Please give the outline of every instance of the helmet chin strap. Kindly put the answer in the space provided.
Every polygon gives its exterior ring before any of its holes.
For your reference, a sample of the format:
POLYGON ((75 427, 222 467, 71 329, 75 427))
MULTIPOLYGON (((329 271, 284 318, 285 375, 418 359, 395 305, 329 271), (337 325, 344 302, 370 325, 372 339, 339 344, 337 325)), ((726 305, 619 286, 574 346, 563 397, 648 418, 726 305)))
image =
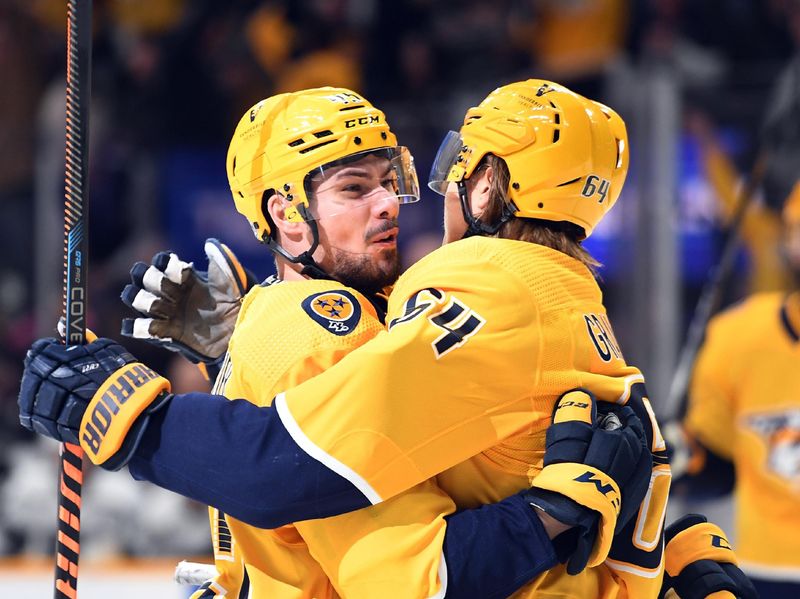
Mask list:
POLYGON ((300 205, 297 209, 300 214, 311 230, 312 236, 312 242, 310 246, 307 250, 296 256, 292 255, 271 236, 266 240, 266 244, 272 252, 277 254, 289 262, 295 264, 300 264, 302 267, 300 274, 313 279, 338 280, 336 278, 325 271, 314 260, 313 255, 319 244, 319 232, 316 220, 310 218, 308 211, 304 205, 300 205))
POLYGON ((457 184, 461 208, 464 219, 467 224, 467 228, 462 238, 463 239, 474 236, 491 236, 497 233, 501 226, 513 217, 517 207, 509 200, 503 204, 503 210, 500 217, 496 223, 486 223, 475 217, 472 213, 467 192, 467 187, 465 182, 462 178, 457 184))

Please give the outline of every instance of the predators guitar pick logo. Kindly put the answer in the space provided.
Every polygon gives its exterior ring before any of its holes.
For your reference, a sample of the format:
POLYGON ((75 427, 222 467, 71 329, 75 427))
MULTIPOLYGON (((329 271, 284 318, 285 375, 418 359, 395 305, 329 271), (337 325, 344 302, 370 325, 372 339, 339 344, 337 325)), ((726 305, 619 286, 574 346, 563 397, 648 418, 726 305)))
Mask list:
POLYGON ((316 322, 332 333, 338 335, 345 335, 353 331, 360 320, 361 312, 360 304, 352 294, 343 290, 329 291, 314 294, 306 298, 301 304, 306 313, 316 322))
POLYGON ((746 425, 760 436, 767 447, 768 456, 766 465, 768 469, 793 485, 796 489, 800 489, 800 410, 792 409, 781 412, 764 414, 754 414, 746 417, 746 425))

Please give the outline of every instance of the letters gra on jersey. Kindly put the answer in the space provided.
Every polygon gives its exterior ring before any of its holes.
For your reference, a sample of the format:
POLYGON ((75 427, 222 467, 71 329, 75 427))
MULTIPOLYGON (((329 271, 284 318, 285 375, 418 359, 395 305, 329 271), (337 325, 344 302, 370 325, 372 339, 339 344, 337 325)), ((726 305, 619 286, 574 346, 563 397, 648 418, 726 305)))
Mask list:
POLYGON ((587 328, 588 334, 594 346, 600 357, 604 362, 608 362, 613 358, 622 359, 622 353, 616 340, 609 322, 605 315, 589 314, 583 315, 587 328))

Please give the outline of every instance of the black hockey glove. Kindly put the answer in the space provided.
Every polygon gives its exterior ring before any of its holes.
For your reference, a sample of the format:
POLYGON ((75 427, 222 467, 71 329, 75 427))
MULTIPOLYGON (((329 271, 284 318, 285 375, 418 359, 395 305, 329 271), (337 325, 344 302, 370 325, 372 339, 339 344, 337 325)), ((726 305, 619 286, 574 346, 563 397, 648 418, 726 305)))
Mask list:
POLYGON ((141 317, 123 319, 121 333, 126 336, 145 340, 178 352, 194 363, 215 364, 224 357, 239 311, 244 294, 255 284, 254 276, 246 270, 228 247, 216 239, 207 239, 204 246, 209 263, 207 272, 196 270, 192 263, 183 262, 175 253, 159 252, 153 258, 150 265, 138 261, 131 269, 132 284, 127 285, 121 294, 122 302, 141 313, 141 317))
POLYGON ((553 422, 547 431, 543 471, 534 478, 531 489, 524 494, 533 507, 541 509, 557 520, 574 528, 554 538, 554 546, 561 562, 567 561, 567 573, 575 575, 587 567, 597 566, 606 558, 614 535, 636 513, 647 492, 652 464, 652 459, 641 423, 630 408, 596 401, 592 395, 583 390, 574 390, 564 394, 555 404, 553 422), (598 404, 602 410, 598 416, 598 404))
POLYGON ((708 522, 704 516, 696 514, 688 514, 670 525, 665 532, 665 574, 659 598, 702 599, 712 596, 716 598, 758 599, 758 594, 749 579, 738 567, 736 557, 724 533, 717 525, 708 522))
POLYGON ((165 405, 171 396, 169 382, 133 357, 125 348, 110 339, 100 339, 85 345, 66 346, 53 337, 36 340, 26 356, 18 401, 20 422, 25 428, 60 441, 81 445, 92 462, 111 470, 119 469, 127 463, 135 450, 152 413, 165 405))

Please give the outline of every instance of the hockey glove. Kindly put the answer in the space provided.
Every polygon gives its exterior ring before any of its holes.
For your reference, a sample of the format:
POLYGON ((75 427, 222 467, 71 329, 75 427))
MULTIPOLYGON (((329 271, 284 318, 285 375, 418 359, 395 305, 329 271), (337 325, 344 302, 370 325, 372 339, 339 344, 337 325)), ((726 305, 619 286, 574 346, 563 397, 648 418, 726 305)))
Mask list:
POLYGON ((242 297, 255 284, 255 280, 226 245, 215 239, 207 239, 204 246, 209 263, 207 272, 196 270, 192 263, 183 262, 175 253, 159 252, 153 258, 150 265, 138 261, 131 270, 132 284, 127 285, 121 294, 122 302, 141 313, 141 317, 123 319, 121 332, 125 336, 142 339, 180 353, 194 363, 214 364, 224 356, 239 312, 242 297))
POLYGON ((189 599, 223 599, 228 595, 226 591, 217 585, 213 579, 211 579, 202 583, 189 597, 189 599))
POLYGON ((171 396, 169 382, 140 362, 113 340, 101 338, 86 345, 66 346, 53 337, 36 341, 27 353, 18 401, 21 423, 25 428, 67 443, 80 444, 92 462, 110 470, 120 469, 131 459, 152 413, 164 406, 171 396))
POLYGON ((678 520, 666 529, 665 572, 659 599, 675 598, 684 599, 758 599, 758 594, 746 575, 738 568, 736 557, 723 531, 716 525, 708 522, 704 516, 696 514, 689 514, 678 520))
POLYGON ((553 539, 560 561, 567 561, 567 573, 575 575, 587 567, 598 566, 607 556, 615 530, 625 525, 620 519, 622 505, 631 507, 623 512, 627 519, 636 513, 647 491, 652 465, 652 459, 641 423, 630 408, 602 403, 604 413, 598 418, 596 402, 592 395, 582 390, 574 390, 564 394, 555 404, 553 422, 547 431, 543 471, 533 479, 532 487, 525 495, 531 505, 573 528, 553 539))

